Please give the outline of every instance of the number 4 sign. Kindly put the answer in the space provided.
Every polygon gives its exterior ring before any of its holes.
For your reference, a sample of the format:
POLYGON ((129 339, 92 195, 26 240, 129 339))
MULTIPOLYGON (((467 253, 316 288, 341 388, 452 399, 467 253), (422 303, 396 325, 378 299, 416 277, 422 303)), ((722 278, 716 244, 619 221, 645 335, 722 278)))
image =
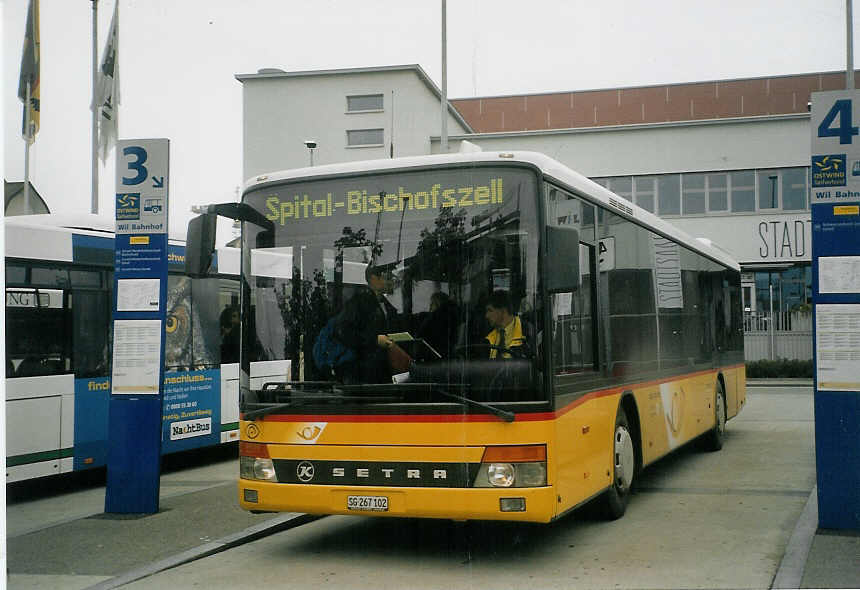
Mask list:
POLYGON ((811 203, 823 203, 857 201, 860 196, 860 130, 857 125, 860 121, 860 93, 852 90, 813 93, 812 98, 811 121, 811 203))
POLYGON ((832 105, 817 128, 817 137, 821 138, 834 137, 839 137, 839 144, 852 144, 854 136, 858 135, 858 127, 852 125, 853 118, 852 107, 853 100, 844 98, 833 101, 832 105))

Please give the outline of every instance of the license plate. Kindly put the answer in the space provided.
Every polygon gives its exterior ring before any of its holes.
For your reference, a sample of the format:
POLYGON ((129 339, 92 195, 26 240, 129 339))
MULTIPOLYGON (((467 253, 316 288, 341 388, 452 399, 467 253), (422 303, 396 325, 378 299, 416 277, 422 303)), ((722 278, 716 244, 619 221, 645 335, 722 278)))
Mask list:
POLYGON ((388 511, 388 497, 380 496, 354 496, 350 495, 347 499, 347 506, 348 510, 367 511, 388 511))

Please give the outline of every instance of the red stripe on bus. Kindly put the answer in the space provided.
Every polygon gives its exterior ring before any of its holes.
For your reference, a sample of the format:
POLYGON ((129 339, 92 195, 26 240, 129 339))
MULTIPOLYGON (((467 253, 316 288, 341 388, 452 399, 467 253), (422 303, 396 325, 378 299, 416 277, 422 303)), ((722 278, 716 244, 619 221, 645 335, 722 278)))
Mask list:
MULTIPOLYGON (((391 423, 396 422, 411 423, 492 422, 498 421, 499 418, 490 414, 452 415, 437 414, 432 415, 291 415, 268 415, 263 418, 264 421, 281 422, 341 422, 364 423, 391 423)), ((516 421, 527 421, 550 420, 555 416, 553 412, 540 412, 542 413, 516 414, 516 421)))
MULTIPOLYGON (((492 422, 500 420, 495 416, 487 414, 452 415, 448 414, 418 415, 301 415, 279 414, 263 416, 263 420, 273 422, 386 423, 443 423, 492 422)), ((553 412, 543 412, 516 414, 516 422, 553 420, 590 401, 604 397, 619 395, 629 389, 649 387, 709 374, 716 373, 718 369, 710 369, 673 377, 650 381, 623 385, 590 392, 553 412)), ((734 369, 745 365, 741 363, 723 368, 718 370, 734 369)))

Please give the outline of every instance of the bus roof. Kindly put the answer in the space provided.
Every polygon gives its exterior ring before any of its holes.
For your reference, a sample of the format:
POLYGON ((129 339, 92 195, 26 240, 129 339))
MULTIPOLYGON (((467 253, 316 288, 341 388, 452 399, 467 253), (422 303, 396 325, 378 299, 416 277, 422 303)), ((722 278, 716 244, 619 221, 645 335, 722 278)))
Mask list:
POLYGON ((350 162, 293 169, 261 174, 246 181, 244 192, 266 185, 294 180, 320 178, 377 171, 381 172, 462 164, 498 163, 531 165, 540 170, 544 178, 556 181, 569 187, 574 193, 623 217, 638 221, 654 231, 672 239, 734 270, 741 270, 738 262, 725 250, 707 240, 701 240, 693 237, 658 216, 643 209, 544 154, 528 151, 515 151, 495 152, 472 151, 457 153, 350 162))
MULTIPOLYGON (((106 237, 113 237, 115 230, 115 221, 108 217, 93 214, 73 213, 69 214, 53 213, 49 214, 21 215, 5 217, 4 221, 7 226, 29 226, 41 228, 46 228, 73 233, 106 237)), ((171 242, 184 243, 186 236, 174 230, 170 232, 169 238, 171 242)))

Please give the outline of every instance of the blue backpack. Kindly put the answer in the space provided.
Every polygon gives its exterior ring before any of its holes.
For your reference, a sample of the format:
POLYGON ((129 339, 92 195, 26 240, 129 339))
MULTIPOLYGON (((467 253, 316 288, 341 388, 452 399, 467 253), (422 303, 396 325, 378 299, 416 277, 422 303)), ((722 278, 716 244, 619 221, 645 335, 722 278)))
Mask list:
POLYGON ((316 366, 322 369, 335 369, 343 364, 355 360, 356 356, 355 352, 351 349, 343 344, 337 337, 335 331, 339 320, 339 316, 332 317, 320 332, 313 347, 313 359, 316 366))

